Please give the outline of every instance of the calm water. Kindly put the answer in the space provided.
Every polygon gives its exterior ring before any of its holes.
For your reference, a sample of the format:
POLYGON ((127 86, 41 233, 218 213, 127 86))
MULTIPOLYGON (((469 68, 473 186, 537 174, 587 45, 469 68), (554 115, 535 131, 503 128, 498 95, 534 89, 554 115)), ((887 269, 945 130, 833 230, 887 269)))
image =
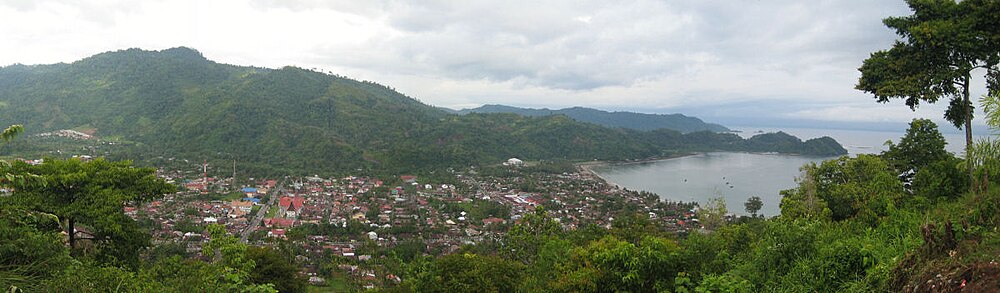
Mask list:
POLYGON ((634 190, 642 190, 658 193, 664 200, 706 203, 707 199, 721 196, 725 199, 730 213, 745 214, 743 203, 751 196, 758 196, 762 198, 764 205, 760 213, 770 216, 779 214, 780 190, 795 187, 794 178, 799 175, 799 168, 806 163, 821 161, 829 157, 815 157, 719 152, 637 164, 608 165, 595 168, 593 171, 609 182, 634 190))
MULTIPOLYGON (((822 161, 831 157, 817 157, 720 152, 638 164, 611 165, 594 168, 595 172, 608 181, 632 190, 643 190, 656 193, 666 200, 706 203, 709 198, 722 196, 726 199, 728 211, 739 214, 745 214, 743 203, 751 196, 760 196, 764 203, 761 213, 770 216, 779 214, 780 190, 796 187, 795 178, 800 175, 799 168, 806 163, 822 161)), ((883 152, 886 139, 897 143, 905 132, 905 128, 895 132, 793 128, 770 128, 736 127, 742 137, 753 136, 757 131, 772 132, 781 130, 804 140, 828 135, 841 143, 851 155, 883 152)), ((960 134, 944 134, 949 151, 960 155, 964 146, 964 137, 960 134)))

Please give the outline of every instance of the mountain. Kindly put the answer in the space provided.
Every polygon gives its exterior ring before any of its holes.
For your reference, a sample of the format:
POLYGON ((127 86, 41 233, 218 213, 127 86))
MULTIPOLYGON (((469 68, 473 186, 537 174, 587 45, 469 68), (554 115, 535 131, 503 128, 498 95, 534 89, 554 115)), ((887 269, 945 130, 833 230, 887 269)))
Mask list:
MULTIPOLYGON (((652 157, 690 150, 741 150, 748 147, 746 141, 732 134, 698 132, 686 134, 667 130, 645 132, 578 122, 564 116, 529 117, 512 114, 478 114, 455 115, 417 101, 383 85, 292 67, 273 69, 221 64, 208 60, 191 48, 175 48, 159 51, 132 49, 102 53, 69 64, 35 65, 13 65, 0 68, 0 125, 24 124, 28 134, 64 129, 79 130, 127 146, 109 155, 114 159, 129 159, 144 162, 160 157, 176 157, 225 166, 236 160, 242 174, 322 174, 363 170, 398 173, 418 172, 496 162, 512 157, 534 160, 620 160, 652 157)), ((817 154, 832 151, 816 152, 801 141, 791 152, 817 154)), ((8 155, 18 150, 5 147, 8 155)))
POLYGON ((555 115, 564 115, 578 121, 596 124, 613 128, 624 128, 645 131, 665 128, 685 133, 701 131, 724 132, 731 130, 719 124, 707 123, 698 118, 677 114, 648 114, 629 112, 610 112, 590 108, 578 107, 566 108, 558 110, 523 108, 501 105, 485 105, 477 108, 457 110, 457 114, 480 113, 511 113, 533 117, 555 115))

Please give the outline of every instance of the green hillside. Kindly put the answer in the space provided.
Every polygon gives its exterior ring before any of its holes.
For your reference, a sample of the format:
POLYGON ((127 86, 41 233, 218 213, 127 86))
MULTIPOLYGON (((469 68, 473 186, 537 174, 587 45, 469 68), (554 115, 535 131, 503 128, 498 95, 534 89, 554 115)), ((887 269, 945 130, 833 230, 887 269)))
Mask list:
POLYGON ((477 108, 453 111, 458 114, 479 113, 512 113, 527 116, 539 116, 564 115, 578 121, 596 124, 613 128, 624 128, 645 131, 660 129, 668 129, 687 133, 701 131, 725 132, 730 130, 720 124, 707 123, 698 118, 677 114, 648 114, 629 112, 610 112, 584 107, 575 107, 556 110, 523 108, 501 105, 485 105, 477 108))
POLYGON ((128 50, 103 53, 68 64, 38 65, 14 65, 0 68, 0 124, 25 124, 28 134, 71 128, 92 133, 97 137, 135 143, 111 153, 111 158, 144 161, 157 156, 173 156, 195 160, 239 160, 241 172, 252 174, 317 174, 360 169, 399 172, 416 172, 447 167, 499 162, 512 156, 526 159, 613 160, 646 158, 681 151, 724 150, 772 151, 822 155, 846 154, 839 144, 816 144, 795 140, 779 146, 763 146, 731 134, 701 133, 684 134, 668 130, 645 132, 581 123, 563 116, 527 117, 509 114, 455 115, 417 101, 383 85, 292 67, 271 69, 220 64, 206 59, 197 51, 183 47, 160 51, 128 50))

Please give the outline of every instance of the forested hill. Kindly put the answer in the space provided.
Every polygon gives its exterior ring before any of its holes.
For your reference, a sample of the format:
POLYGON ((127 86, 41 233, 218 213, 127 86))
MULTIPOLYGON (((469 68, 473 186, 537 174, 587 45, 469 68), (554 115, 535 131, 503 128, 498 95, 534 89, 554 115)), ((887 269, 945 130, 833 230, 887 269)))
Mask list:
POLYGON ((578 121, 596 124, 613 128, 624 128, 645 131, 660 129, 670 129, 685 133, 701 131, 724 132, 731 130, 721 125, 712 123, 707 123, 698 118, 677 114, 649 114, 630 112, 611 112, 582 107, 574 107, 555 110, 543 109, 522 108, 502 105, 484 105, 478 108, 458 110, 454 112, 459 114, 478 113, 512 113, 532 117, 558 115, 564 115, 578 121))
POLYGON ((564 116, 527 117, 511 114, 482 114, 454 115, 422 103, 379 84, 292 67, 273 69, 227 65, 207 60, 199 52, 184 47, 157 51, 133 49, 98 54, 69 64, 37 65, 14 65, 0 68, 0 124, 24 124, 28 134, 71 128, 132 145, 111 158, 142 161, 159 155, 200 160, 239 160, 242 171, 251 174, 315 174, 362 169, 407 172, 498 162, 512 156, 527 159, 609 160, 638 159, 681 151, 718 150, 775 151, 833 156, 847 152, 831 139, 800 141, 796 138, 784 141, 779 148, 734 135, 703 132, 686 134, 662 129, 650 132, 609 128, 575 121, 564 116))

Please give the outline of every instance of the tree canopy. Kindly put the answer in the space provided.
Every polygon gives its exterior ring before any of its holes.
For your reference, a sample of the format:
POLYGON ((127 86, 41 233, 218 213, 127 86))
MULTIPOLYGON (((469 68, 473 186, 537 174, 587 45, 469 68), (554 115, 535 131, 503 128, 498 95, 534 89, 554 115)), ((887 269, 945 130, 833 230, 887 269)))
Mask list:
MULTIPOLYGON (((893 99, 903 99, 911 109, 916 109, 921 102, 935 103, 942 98, 949 98, 949 105, 943 117, 958 128, 964 128, 966 135, 966 150, 972 146, 972 123, 974 106, 969 97, 973 70, 985 68, 988 91, 995 96, 1000 90, 1000 66, 1000 42, 1000 23, 997 16, 1000 12, 1000 4, 990 0, 950 1, 907 0, 913 14, 908 16, 886 18, 883 23, 901 37, 890 49, 873 52, 859 69, 861 76, 855 88, 874 95, 877 102, 885 103, 893 99)), ((973 175, 970 163, 968 171, 970 182, 973 175)))
POLYGON ((13 163, 9 172, 16 174, 30 174, 41 177, 42 182, 32 182, 13 186, 17 189, 11 197, 1 199, 6 204, 21 207, 27 210, 53 214, 64 221, 71 248, 76 248, 77 235, 84 234, 86 239, 92 241, 96 250, 94 256, 103 263, 137 265, 139 249, 149 246, 149 237, 147 232, 140 229, 134 220, 125 215, 122 208, 125 203, 137 203, 147 201, 176 189, 156 176, 155 169, 132 167, 130 162, 112 162, 100 158, 92 161, 83 161, 79 159, 58 160, 50 159, 39 165, 32 165, 22 162, 13 163))

